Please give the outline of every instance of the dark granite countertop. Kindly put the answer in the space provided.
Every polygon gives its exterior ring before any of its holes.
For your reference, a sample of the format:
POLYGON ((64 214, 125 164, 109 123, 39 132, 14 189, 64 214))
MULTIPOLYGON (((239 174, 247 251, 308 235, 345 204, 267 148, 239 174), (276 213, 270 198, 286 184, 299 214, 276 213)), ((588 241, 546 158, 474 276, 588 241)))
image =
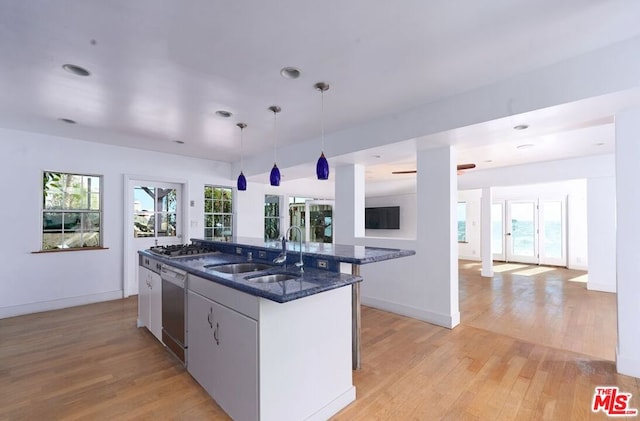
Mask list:
MULTIPOLYGON (((309 267, 305 267, 303 272, 293 265, 289 265, 286 270, 281 266, 276 265, 264 271, 238 274, 227 274, 215 271, 205 266, 248 261, 246 256, 217 252, 209 254, 174 258, 168 258, 149 251, 139 251, 139 254, 186 271, 192 274, 249 294, 281 303, 290 301, 362 281, 362 277, 309 267), (295 275, 296 279, 267 283, 257 283, 245 278, 277 273, 284 273, 295 275)), ((272 264, 270 260, 253 259, 254 262, 272 264)))
MULTIPOLYGON (((302 243, 303 255, 348 263, 361 265, 371 263, 414 255, 415 251, 411 250, 361 246, 335 244, 317 243, 302 243)), ((191 242, 199 242, 215 246, 248 247, 272 251, 281 249, 281 241, 265 241, 254 238, 236 238, 231 241, 226 242, 222 241, 214 241, 203 238, 199 239, 193 238, 191 242)), ((299 244, 295 241, 287 241, 287 250, 294 252, 299 252, 299 244)))

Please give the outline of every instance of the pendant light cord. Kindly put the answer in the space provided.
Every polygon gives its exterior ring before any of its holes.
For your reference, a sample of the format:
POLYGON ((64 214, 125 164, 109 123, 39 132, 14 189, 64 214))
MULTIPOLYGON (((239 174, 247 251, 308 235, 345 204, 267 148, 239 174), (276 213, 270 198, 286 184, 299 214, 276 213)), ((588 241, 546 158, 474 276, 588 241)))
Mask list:
POLYGON ((322 154, 324 151, 324 90, 321 90, 321 148, 322 154))
POLYGON ((277 136, 277 132, 276 115, 277 113, 274 109, 273 113, 274 117, 274 136, 273 140, 274 152, 274 164, 276 164, 277 160, 277 149, 276 142, 277 136))
POLYGON ((241 127, 241 174, 243 171, 243 131, 244 127, 241 127))

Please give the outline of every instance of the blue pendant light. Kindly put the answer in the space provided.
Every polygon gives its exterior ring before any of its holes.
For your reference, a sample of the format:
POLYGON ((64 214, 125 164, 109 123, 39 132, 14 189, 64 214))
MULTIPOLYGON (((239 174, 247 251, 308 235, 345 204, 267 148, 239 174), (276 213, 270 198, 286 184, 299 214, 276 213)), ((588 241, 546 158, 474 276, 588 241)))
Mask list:
POLYGON ((248 126, 244 123, 237 123, 237 126, 240 128, 241 132, 241 172, 237 180, 237 189, 240 191, 246 191, 247 187, 247 181, 245 176, 243 173, 243 130, 248 126))
POLYGON ((276 147, 277 128, 276 123, 276 116, 281 110, 280 106, 274 105, 269 107, 269 110, 273 112, 274 116, 274 138, 273 142, 274 146, 274 165, 270 173, 270 184, 273 186, 279 186, 281 178, 280 171, 276 163, 277 158, 276 153, 277 148, 276 147))
POLYGON ((322 99, 321 122, 321 128, 322 150, 321 155, 318 160, 316 166, 316 174, 318 180, 327 180, 329 177, 329 164, 324 154, 324 92, 329 89, 329 84, 322 82, 318 82, 313 87, 321 92, 322 99))

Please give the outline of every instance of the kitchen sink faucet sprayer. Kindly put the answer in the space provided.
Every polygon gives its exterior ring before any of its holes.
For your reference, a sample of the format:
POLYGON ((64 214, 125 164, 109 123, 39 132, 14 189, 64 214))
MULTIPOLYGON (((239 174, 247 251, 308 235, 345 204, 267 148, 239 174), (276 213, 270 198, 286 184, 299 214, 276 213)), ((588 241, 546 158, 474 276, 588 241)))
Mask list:
POLYGON ((286 271, 287 249, 287 238, 289 234, 292 229, 296 229, 298 233, 299 237, 300 258, 298 262, 295 263, 295 266, 300 268, 300 272, 304 271, 303 267, 302 242, 302 232, 300 227, 293 225, 288 228, 285 234, 282 238, 282 250, 280 254, 272 261, 275 263, 284 265, 286 271))

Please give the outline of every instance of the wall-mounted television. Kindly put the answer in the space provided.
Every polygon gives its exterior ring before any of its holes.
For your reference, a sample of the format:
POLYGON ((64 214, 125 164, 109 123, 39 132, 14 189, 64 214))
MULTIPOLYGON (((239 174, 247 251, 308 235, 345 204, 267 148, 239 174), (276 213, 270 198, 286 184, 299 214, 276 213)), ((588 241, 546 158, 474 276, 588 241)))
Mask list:
POLYGON ((400 206, 392 206, 390 207, 371 207, 365 208, 365 229, 400 229, 400 206))

